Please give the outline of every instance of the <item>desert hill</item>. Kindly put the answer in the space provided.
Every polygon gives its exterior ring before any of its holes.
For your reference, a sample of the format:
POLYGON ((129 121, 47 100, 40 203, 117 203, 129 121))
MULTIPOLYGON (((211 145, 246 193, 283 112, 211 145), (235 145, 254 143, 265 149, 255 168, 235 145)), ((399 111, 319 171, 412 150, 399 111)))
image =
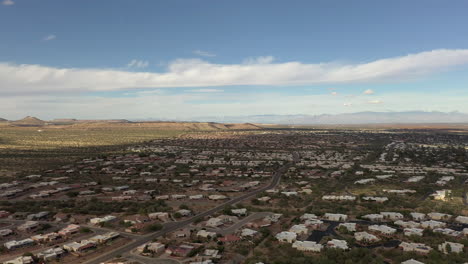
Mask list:
POLYGON ((14 126, 43 126, 47 124, 48 123, 35 117, 29 116, 26 117, 20 120, 14 121, 10 121, 9 123, 14 126))
POLYGON ((45 121, 32 116, 28 116, 20 120, 4 122, 11 126, 33 127, 62 128, 85 129, 97 129, 120 128, 148 128, 162 130, 193 131, 205 131, 228 130, 251 130, 262 129, 261 127, 250 123, 228 123, 230 124, 211 122, 186 122, 164 121, 130 121, 123 119, 99 120, 82 120, 69 118, 65 119, 54 119, 49 121, 45 121))

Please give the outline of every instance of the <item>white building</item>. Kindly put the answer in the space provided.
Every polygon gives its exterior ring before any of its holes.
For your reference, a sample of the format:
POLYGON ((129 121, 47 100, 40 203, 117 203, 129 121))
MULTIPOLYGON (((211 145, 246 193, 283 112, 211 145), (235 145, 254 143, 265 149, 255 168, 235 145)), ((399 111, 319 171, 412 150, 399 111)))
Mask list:
POLYGON ((415 252, 423 254, 425 254, 429 253, 432 249, 432 248, 424 244, 420 243, 402 242, 401 244, 400 242, 399 248, 406 252, 415 252))
POLYGON ((198 237, 209 238, 207 237, 212 238, 216 237, 216 233, 214 232, 212 232, 204 230, 201 230, 197 232, 197 235, 198 237))
POLYGON ((408 259, 410 260, 407 260, 403 262, 400 263, 402 264, 423 264, 425 263, 412 259, 408 259))
POLYGON ((463 224, 468 224, 468 217, 464 216, 457 216, 455 219, 455 221, 463 224))
POLYGON ((384 215, 378 214, 369 214, 362 216, 363 219, 367 219, 371 221, 382 221, 384 217, 382 216, 384 215))
POLYGON ((435 220, 449 220, 452 216, 453 215, 441 213, 436 212, 432 212, 428 214, 427 214, 430 219, 435 220))
POLYGON ((292 243, 296 240, 297 236, 297 234, 293 232, 290 232, 285 231, 278 233, 275 237, 278 241, 283 242, 292 243))
POLYGON ((438 221, 432 220, 428 220, 430 221, 425 221, 421 222, 421 227, 426 228, 432 229, 445 227, 446 225, 445 223, 438 221))
POLYGON ((30 264, 34 263, 34 261, 32 257, 30 256, 21 256, 16 258, 5 262, 5 264, 30 264))
POLYGON ((245 228, 241 230, 241 232, 240 236, 244 238, 247 237, 254 237, 257 233, 258 235, 258 231, 253 230, 248 228, 245 228))
POLYGON ((98 217, 90 219, 89 222, 94 225, 95 225, 108 222, 112 221, 116 219, 116 217, 111 215, 106 216, 101 218, 98 217))
POLYGON ((401 213, 393 212, 380 212, 380 213, 383 217, 385 219, 396 220, 403 219, 404 217, 401 213))
POLYGON ((325 213, 324 218, 331 221, 346 221, 347 219, 347 215, 343 214, 337 214, 329 213, 325 213))
POLYGON ((215 228, 220 226, 224 224, 224 221, 222 219, 218 218, 210 218, 206 223, 205 225, 208 227, 215 227, 215 228))
POLYGON ((346 231, 355 232, 356 230, 356 223, 342 223, 338 225, 338 228, 343 227, 346 229, 348 230, 346 231))
POLYGON ((390 235, 396 233, 397 230, 388 226, 384 225, 372 225, 367 228, 371 231, 378 232, 386 235, 390 235))
POLYGON ((425 219, 426 215, 422 213, 413 212, 411 213, 410 214, 413 219, 413 220, 420 221, 425 219))
POLYGON ((327 247, 331 248, 335 248, 344 250, 348 250, 349 248, 346 240, 343 240, 333 239, 327 242, 327 247))
POLYGON ((451 253, 462 253, 464 248, 464 245, 460 243, 448 242, 446 241, 438 246, 438 249, 444 253, 446 254, 451 253))
POLYGON ((361 199, 368 201, 372 201, 380 203, 382 203, 389 200, 388 199, 387 197, 378 197, 370 196, 366 196, 361 199))
POLYGON ((406 236, 410 236, 414 235, 418 236, 422 236, 423 234, 424 229, 416 228, 404 228, 404 235, 406 236))
POLYGON ((247 214, 247 210, 246 208, 242 208, 240 209, 233 209, 232 208, 231 213, 238 216, 246 216, 247 214))
POLYGON ((355 239, 358 241, 371 242, 375 242, 380 240, 379 238, 374 235, 370 234, 366 232, 356 232, 354 235, 355 239))
POLYGON ((317 219, 319 218, 314 214, 309 214, 307 213, 303 215, 299 218, 302 220, 306 220, 317 219))
POLYGON ((293 225, 289 230, 289 232, 292 232, 298 234, 296 235, 300 235, 307 234, 309 232, 307 227, 303 224, 299 224, 297 225, 293 225))
POLYGON ((405 228, 416 228, 421 226, 421 224, 417 222, 412 221, 408 221, 398 220, 394 222, 394 224, 405 228))
POLYGON ((365 179, 362 179, 354 182, 354 184, 363 184, 372 183, 376 181, 374 178, 369 178, 365 179))
POLYGON ((292 247, 300 251, 313 252, 319 252, 321 251, 323 247, 322 245, 312 241, 295 241, 292 245, 292 247))

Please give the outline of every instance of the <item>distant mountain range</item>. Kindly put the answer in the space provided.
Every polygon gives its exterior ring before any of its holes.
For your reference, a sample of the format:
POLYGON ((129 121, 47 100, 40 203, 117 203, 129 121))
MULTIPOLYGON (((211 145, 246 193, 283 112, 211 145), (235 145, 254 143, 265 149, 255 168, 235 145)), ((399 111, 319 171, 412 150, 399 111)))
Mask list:
POLYGON ((110 123, 119 124, 128 123, 132 124, 141 123, 152 123, 156 122, 169 124, 170 123, 181 123, 179 122, 192 123, 209 122, 228 124, 244 124, 248 126, 254 126, 251 124, 271 124, 294 125, 321 125, 384 124, 421 124, 464 123, 468 124, 468 114, 457 112, 436 112, 414 111, 408 111, 406 112, 363 112, 339 114, 303 115, 254 115, 244 116, 204 117, 193 118, 190 120, 146 119, 142 120, 137 119, 130 121, 123 119, 99 120, 56 119, 48 121, 44 121, 34 117, 29 116, 19 120, 9 121, 0 117, 0 122, 15 126, 33 126, 56 125, 72 125, 110 123))
POLYGON ((153 128, 163 130, 203 131, 228 130, 250 130, 261 129, 261 127, 253 124, 245 123, 233 124, 209 122, 187 122, 165 121, 134 121, 134 122, 123 119, 95 120, 62 119, 55 119, 47 121, 41 120, 35 117, 28 116, 22 119, 14 121, 9 121, 5 119, 0 119, 2 125, 21 127, 62 127, 60 128, 68 127, 72 127, 77 129, 107 127, 107 128, 116 127, 124 127, 153 128))
POLYGON ((262 115, 240 116, 210 117, 202 117, 195 119, 199 121, 221 122, 234 123, 244 122, 264 124, 276 124, 299 125, 332 124, 409 124, 432 123, 468 123, 468 114, 457 112, 436 112, 414 111, 406 112, 363 112, 339 114, 303 115, 262 115))

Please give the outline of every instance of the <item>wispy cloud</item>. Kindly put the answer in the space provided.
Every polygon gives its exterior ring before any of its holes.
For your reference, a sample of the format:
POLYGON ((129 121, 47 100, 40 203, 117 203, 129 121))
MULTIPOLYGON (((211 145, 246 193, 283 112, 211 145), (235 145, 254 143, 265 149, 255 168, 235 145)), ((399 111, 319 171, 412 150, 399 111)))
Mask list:
MULTIPOLYGON (((273 63, 273 57, 263 57, 250 60, 240 64, 214 64, 203 60, 195 59, 186 60, 182 59, 176 60, 169 64, 166 72, 157 73, 153 72, 138 72, 107 69, 57 68, 38 65, 0 63, 0 93, 22 93, 37 92, 104 91, 135 88, 202 87, 252 85, 294 85, 366 83, 411 79, 446 70, 452 67, 468 64, 468 48, 458 50, 436 50, 359 64, 343 64, 329 63, 307 64, 296 62, 273 63)), ((149 64, 144 61, 132 60, 128 66, 140 68, 145 68, 149 64)))
POLYGON ((15 1, 9 0, 4 0, 2 3, 2 5, 9 6, 16 4, 13 2, 15 1))
POLYGON ((381 104, 384 102, 380 100, 372 100, 367 102, 370 104, 381 104))
POLYGON ((262 56, 253 58, 248 58, 242 63, 249 65, 259 65, 270 64, 274 61, 274 57, 272 56, 262 56))
POLYGON ((217 55, 215 54, 207 51, 199 50, 195 50, 192 52, 196 55, 206 57, 214 57, 217 55))
POLYGON ((46 36, 41 40, 46 41, 50 41, 56 39, 56 35, 52 34, 46 36))
POLYGON ((149 66, 149 62, 148 61, 138 60, 135 59, 131 61, 127 64, 127 67, 132 68, 145 68, 149 66))
POLYGON ((366 95, 370 95, 374 94, 374 91, 372 89, 368 89, 362 93, 366 95))
POLYGON ((190 92, 203 93, 213 93, 224 92, 224 90, 220 89, 192 89, 190 90, 186 90, 186 92, 190 92))
POLYGON ((348 107, 352 106, 352 103, 344 103, 343 106, 348 107))

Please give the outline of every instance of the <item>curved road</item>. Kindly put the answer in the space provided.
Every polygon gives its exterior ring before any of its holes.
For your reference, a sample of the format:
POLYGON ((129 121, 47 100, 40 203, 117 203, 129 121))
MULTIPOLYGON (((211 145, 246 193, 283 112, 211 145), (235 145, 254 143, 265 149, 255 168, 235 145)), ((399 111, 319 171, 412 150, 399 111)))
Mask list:
POLYGON ((175 231, 192 223, 197 219, 206 217, 214 214, 222 210, 227 206, 233 205, 240 202, 255 196, 267 190, 275 188, 279 184, 281 177, 293 164, 299 160, 299 156, 295 151, 293 154, 293 162, 288 162, 274 173, 271 181, 268 185, 227 201, 211 209, 201 213, 189 219, 183 221, 170 223, 166 224, 162 230, 142 236, 122 247, 112 250, 85 262, 85 264, 98 264, 122 255, 143 244, 151 241, 168 233, 175 231))

